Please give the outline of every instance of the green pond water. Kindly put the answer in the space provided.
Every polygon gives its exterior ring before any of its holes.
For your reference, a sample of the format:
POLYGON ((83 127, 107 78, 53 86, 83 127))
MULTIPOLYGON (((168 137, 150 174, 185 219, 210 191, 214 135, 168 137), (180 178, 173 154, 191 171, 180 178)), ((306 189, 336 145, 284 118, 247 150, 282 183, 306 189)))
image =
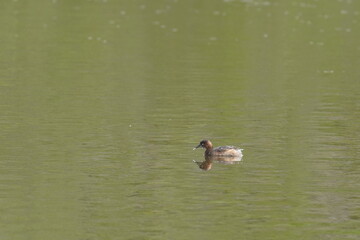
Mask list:
POLYGON ((226 0, 220 1, 160 0, 144 1, 85 0, 73 1, 58 0, 38 1, 9 0, 0 2, 0 64, 0 240, 23 240, 172 239, 340 239, 360 239, 360 2, 349 0, 226 0), (202 170, 193 161, 204 161, 203 150, 191 150, 203 139, 210 139, 215 146, 234 145, 244 149, 242 161, 232 164, 214 163, 209 171, 202 170))

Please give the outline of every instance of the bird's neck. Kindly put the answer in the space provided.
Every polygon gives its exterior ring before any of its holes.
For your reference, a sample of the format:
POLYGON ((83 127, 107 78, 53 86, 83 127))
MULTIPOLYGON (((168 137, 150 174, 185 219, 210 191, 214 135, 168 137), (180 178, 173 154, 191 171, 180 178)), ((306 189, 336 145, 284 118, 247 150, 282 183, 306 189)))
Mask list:
POLYGON ((212 146, 207 148, 206 147, 205 155, 210 155, 213 148, 212 146))

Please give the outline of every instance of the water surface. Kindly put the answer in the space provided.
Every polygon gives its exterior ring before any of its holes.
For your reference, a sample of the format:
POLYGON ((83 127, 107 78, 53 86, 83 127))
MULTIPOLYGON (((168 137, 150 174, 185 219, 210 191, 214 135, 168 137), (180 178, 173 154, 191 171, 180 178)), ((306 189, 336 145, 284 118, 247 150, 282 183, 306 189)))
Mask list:
POLYGON ((43 2, 6 1, 1 4, 2 38, 0 80, 0 142, 0 221, 0 239, 292 239, 359 239, 360 211, 359 185, 360 107, 360 36, 359 30, 360 4, 355 1, 180 1, 81 1, 71 2, 56 0, 43 2), (214 163, 210 171, 203 171, 193 161, 204 161, 203 151, 191 151, 202 139, 211 139, 215 146, 234 145, 244 148, 244 158, 237 164, 214 163))

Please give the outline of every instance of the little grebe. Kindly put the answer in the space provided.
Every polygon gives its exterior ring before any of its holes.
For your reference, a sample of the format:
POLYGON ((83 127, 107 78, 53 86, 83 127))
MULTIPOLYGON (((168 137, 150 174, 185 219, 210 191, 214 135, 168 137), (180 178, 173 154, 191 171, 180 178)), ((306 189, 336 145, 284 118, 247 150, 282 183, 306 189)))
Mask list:
POLYGON ((205 156, 222 156, 237 157, 241 157, 242 155, 242 150, 244 150, 233 146, 223 146, 215 148, 214 149, 212 143, 208 140, 202 140, 199 145, 194 148, 193 150, 197 149, 197 148, 201 147, 206 149, 205 154, 205 156))

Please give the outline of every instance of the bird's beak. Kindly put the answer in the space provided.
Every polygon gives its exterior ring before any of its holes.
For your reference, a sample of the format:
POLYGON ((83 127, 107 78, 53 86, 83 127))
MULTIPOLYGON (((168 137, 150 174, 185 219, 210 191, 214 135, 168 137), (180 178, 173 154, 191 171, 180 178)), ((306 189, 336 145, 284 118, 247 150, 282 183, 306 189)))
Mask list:
POLYGON ((194 150, 202 146, 201 145, 200 143, 199 145, 192 149, 194 150))

